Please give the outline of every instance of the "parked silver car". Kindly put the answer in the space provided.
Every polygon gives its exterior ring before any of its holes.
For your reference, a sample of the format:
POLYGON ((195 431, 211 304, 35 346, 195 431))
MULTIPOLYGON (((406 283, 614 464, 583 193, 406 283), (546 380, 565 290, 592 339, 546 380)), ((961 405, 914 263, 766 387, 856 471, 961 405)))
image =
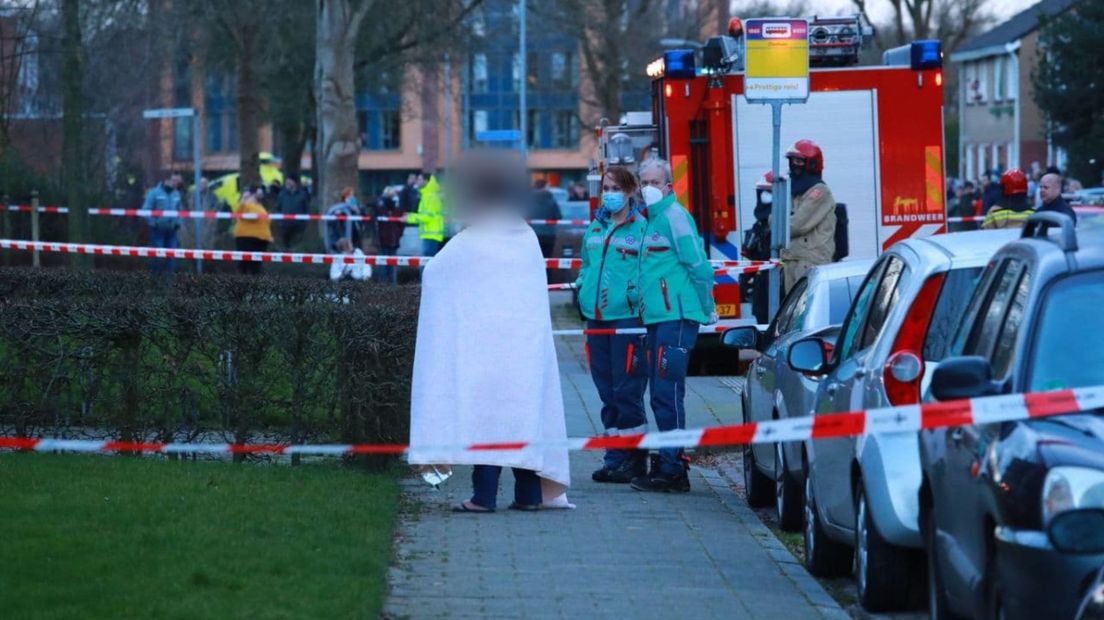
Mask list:
MULTIPOLYGON (((743 422, 756 422, 809 415, 819 380, 788 368, 787 355, 790 344, 805 337, 813 336, 832 341, 874 259, 841 262, 817 267, 796 283, 781 304, 778 313, 762 334, 753 327, 736 328, 726 334, 726 341, 762 352, 748 367, 742 399, 743 422)), ((766 506, 774 501, 780 525, 784 530, 795 531, 800 530, 803 517, 802 494, 804 470, 800 443, 779 443, 744 447, 744 475, 747 501, 752 507, 766 506)))
MULTIPOLYGON (((912 415, 934 367, 942 360, 983 267, 1000 247, 1018 237, 1019 230, 966 232, 901 241, 890 248, 872 268, 847 315, 835 346, 813 337, 791 344, 788 361, 795 370, 821 375, 814 407, 815 415, 891 406, 902 406, 902 415, 912 415)), ((917 501, 922 476, 916 433, 891 433, 804 442, 808 469, 805 486, 805 551, 807 568, 819 575, 846 574, 854 565, 860 601, 869 611, 884 611, 922 604, 924 567, 917 501)))

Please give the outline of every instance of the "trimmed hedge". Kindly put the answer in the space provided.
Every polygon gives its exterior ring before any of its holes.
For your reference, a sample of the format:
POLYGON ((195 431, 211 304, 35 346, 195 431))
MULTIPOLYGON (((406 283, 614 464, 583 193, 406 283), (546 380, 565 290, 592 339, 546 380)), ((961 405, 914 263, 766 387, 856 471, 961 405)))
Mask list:
POLYGON ((115 437, 122 440, 186 441, 219 439, 236 442, 405 442, 408 437, 408 407, 419 292, 419 287, 330 282, 303 279, 226 276, 179 276, 172 280, 157 280, 146 274, 52 270, 0 269, 0 430, 22 436, 115 437))

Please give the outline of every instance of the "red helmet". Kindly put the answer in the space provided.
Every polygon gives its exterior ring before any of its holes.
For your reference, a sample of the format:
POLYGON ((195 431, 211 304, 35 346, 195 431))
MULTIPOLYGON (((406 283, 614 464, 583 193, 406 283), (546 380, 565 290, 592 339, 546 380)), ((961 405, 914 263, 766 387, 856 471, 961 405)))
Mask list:
POLYGON ((824 159, 823 154, 819 146, 811 140, 804 139, 798 141, 792 145, 786 154, 786 158, 803 158, 806 162, 806 171, 810 173, 817 174, 822 173, 824 166, 824 159))
POLYGON ((1028 184, 1026 176, 1022 171, 1016 168, 1012 168, 1004 172, 1000 178, 1003 196, 1027 195, 1028 191, 1028 184))
POLYGON ((771 171, 767 171, 756 184, 756 189, 761 190, 768 190, 772 189, 773 185, 773 174, 771 171))

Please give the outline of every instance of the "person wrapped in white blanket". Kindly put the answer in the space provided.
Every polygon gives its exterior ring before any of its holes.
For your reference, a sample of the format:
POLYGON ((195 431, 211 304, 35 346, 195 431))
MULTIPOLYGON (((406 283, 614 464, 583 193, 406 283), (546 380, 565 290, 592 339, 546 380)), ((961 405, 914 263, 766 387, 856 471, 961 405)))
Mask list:
POLYGON ((354 248, 349 238, 340 238, 336 244, 339 253, 334 255, 334 261, 331 265, 330 278, 334 282, 346 279, 364 281, 370 279, 372 274, 372 267, 363 261, 365 255, 360 248, 354 248), (342 258, 351 256, 357 260, 351 263, 344 263, 342 258))
POLYGON ((570 479, 563 403, 547 293, 547 273, 538 240, 523 218, 529 193, 523 165, 515 153, 499 152, 471 153, 451 174, 459 216, 467 225, 427 264, 423 277, 412 387, 409 462, 413 465, 438 466, 473 465, 473 496, 452 508, 455 512, 484 513, 495 511, 502 466, 512 467, 515 480, 513 510, 534 511, 543 508, 570 508, 566 495, 570 479), (523 441, 534 446, 517 450, 465 450, 464 445, 523 441))

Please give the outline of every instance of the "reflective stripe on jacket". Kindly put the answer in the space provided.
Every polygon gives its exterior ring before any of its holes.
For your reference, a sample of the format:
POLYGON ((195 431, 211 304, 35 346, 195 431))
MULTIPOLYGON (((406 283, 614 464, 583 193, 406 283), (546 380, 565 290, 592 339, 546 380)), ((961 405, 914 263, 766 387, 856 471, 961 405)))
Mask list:
POLYGON ((642 319, 646 325, 683 319, 705 324, 715 309, 713 296, 714 276, 701 238, 692 217, 676 199, 672 193, 646 209, 647 226, 645 230, 638 287, 642 294, 642 319))
POLYGON ((589 319, 608 321, 638 317, 640 306, 640 292, 636 289, 640 266, 640 252, 647 221, 635 208, 622 224, 614 224, 611 219, 595 219, 588 226, 581 243, 582 265, 576 281, 581 312, 589 319))
POLYGON ((991 210, 987 215, 981 226, 982 229, 995 229, 1022 228, 1026 223, 1026 219, 1036 212, 1032 209, 1020 211, 998 207, 991 210))

